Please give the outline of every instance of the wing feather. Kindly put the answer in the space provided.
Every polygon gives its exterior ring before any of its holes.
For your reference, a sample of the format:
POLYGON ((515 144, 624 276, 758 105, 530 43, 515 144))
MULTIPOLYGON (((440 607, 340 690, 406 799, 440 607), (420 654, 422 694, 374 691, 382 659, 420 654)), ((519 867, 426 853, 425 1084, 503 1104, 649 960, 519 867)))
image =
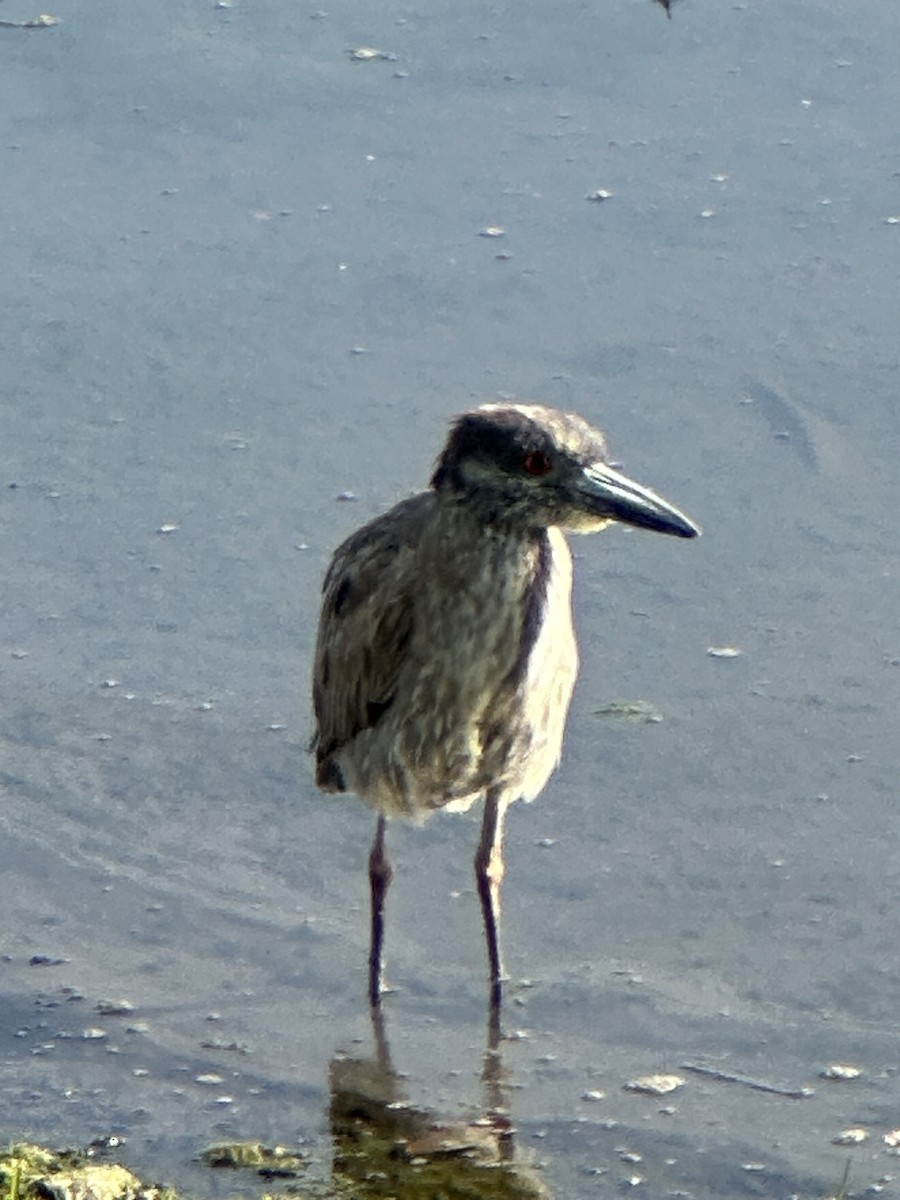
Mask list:
POLYGON ((316 754, 316 783, 326 791, 346 790, 336 757, 361 731, 375 727, 392 705, 413 626, 418 534, 434 500, 434 493, 423 493, 404 502, 360 529, 337 549, 325 578, 314 668, 313 701, 316 725, 312 746, 316 754))

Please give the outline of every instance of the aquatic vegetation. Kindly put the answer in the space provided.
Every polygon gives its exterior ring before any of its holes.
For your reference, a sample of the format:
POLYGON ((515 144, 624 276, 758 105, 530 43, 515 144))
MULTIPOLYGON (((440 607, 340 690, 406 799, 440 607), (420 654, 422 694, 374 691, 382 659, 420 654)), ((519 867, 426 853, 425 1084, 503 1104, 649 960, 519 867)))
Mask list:
POLYGON ((0 1153, 0 1200, 118 1200, 176 1200, 173 1190, 144 1184, 126 1168, 117 1164, 98 1161, 93 1150, 68 1150, 54 1151, 29 1143, 18 1143, 0 1153))

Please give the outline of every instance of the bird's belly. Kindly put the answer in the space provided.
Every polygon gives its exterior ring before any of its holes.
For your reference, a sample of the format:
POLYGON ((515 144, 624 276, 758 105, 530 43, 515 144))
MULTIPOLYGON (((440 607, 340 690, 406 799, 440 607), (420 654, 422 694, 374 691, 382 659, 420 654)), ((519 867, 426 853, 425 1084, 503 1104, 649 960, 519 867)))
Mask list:
POLYGON ((523 643, 522 595, 506 596, 495 587, 489 596, 463 595, 452 611, 444 612, 425 626, 428 638, 413 646, 393 704, 375 729, 361 733, 340 763, 349 789, 384 814, 420 819, 435 809, 465 810, 489 788, 496 789, 508 800, 532 798, 540 792, 559 759, 566 716, 578 665, 570 609, 571 570, 567 547, 559 534, 561 547, 554 547, 539 620, 529 643, 523 643))

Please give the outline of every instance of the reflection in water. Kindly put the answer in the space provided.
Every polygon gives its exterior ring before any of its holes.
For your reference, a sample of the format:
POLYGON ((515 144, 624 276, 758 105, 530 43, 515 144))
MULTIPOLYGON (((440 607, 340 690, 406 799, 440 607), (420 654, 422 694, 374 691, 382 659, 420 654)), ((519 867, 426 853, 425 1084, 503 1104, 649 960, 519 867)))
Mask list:
POLYGON ((412 1105, 405 1097, 398 1074, 393 1069, 382 1012, 377 1007, 372 1011, 375 1051, 373 1058, 359 1059, 337 1056, 330 1067, 330 1122, 333 1141, 333 1170, 335 1181, 350 1186, 355 1197, 442 1198, 449 1200, 508 1197, 523 1200, 551 1200, 551 1194, 536 1169, 517 1151, 507 1103, 509 1088, 501 1060, 499 1022, 492 1009, 482 1075, 484 1090, 479 1116, 472 1120, 442 1120, 438 1114, 412 1105))

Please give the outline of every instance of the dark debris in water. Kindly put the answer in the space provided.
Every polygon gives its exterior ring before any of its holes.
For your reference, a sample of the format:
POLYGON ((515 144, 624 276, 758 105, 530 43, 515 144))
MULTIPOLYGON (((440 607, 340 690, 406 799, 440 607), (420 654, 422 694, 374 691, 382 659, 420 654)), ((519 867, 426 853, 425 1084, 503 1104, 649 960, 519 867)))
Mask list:
POLYGON ((661 723, 663 719, 662 713, 651 702, 643 700, 634 701, 615 701, 595 710, 595 715, 602 718, 619 721, 631 724, 654 724, 661 723))
POLYGON ((685 1062, 681 1064, 683 1069, 720 1082, 737 1084, 758 1091, 794 1099, 808 1099, 814 1095, 814 1089, 806 1086, 795 1088, 785 1087, 763 1080, 719 1069, 700 1063, 685 1062))
POLYGON ((217 1169, 252 1170, 262 1177, 269 1179, 296 1177, 306 1166, 305 1156, 299 1150, 278 1145, 271 1147, 252 1141, 227 1143, 211 1147, 204 1152, 202 1159, 206 1165, 217 1169))

